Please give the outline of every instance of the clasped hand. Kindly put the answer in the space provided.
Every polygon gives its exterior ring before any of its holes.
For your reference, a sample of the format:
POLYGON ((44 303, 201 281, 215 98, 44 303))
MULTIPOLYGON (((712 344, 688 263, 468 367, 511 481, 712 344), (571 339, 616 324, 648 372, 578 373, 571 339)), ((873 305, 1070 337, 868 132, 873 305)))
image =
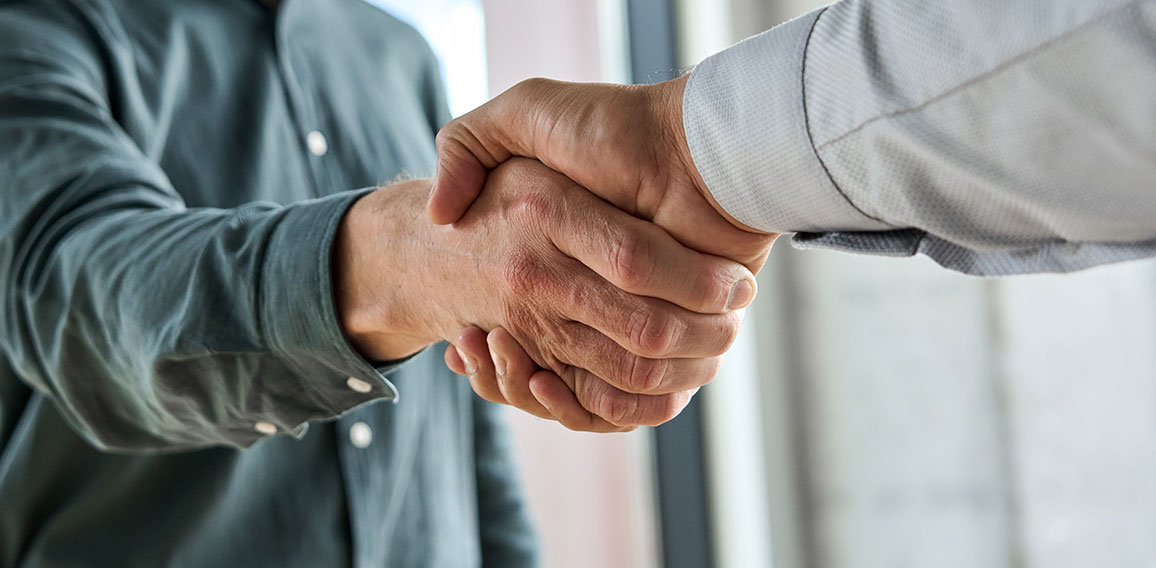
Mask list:
POLYGON ((381 360, 399 359, 443 338, 453 343, 444 356, 451 370, 468 375, 473 388, 482 398, 511 405, 576 430, 607 432, 660 424, 679 414, 699 387, 712 380, 742 321, 743 309, 755 296, 754 272, 760 269, 775 238, 735 224, 713 201, 692 163, 681 128, 681 81, 652 87, 569 84, 538 80, 524 83, 447 126, 438 136, 439 164, 437 181, 416 180, 381 189, 358 201, 346 216, 335 245, 335 276, 339 309, 346 334, 364 355, 381 360), (429 215, 440 227, 420 218, 427 194, 429 215))

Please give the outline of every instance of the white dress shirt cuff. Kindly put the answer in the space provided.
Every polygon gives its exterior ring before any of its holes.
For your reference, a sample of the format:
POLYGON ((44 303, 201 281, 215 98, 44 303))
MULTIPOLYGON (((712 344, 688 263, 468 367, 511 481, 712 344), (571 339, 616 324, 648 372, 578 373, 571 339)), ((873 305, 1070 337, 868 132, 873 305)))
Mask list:
POLYGON ((693 160, 715 200, 732 216, 749 227, 769 232, 818 232, 880 230, 891 227, 862 213, 840 191, 832 181, 814 149, 808 129, 803 84, 807 46, 811 31, 822 11, 816 11, 741 42, 705 60, 690 76, 683 103, 684 126, 693 160))

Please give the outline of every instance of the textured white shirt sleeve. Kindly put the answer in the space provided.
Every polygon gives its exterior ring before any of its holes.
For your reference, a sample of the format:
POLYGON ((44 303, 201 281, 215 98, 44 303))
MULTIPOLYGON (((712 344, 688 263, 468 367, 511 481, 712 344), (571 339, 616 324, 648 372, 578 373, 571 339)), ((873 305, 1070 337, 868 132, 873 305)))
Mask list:
POLYGON ((795 244, 891 255, 927 254, 949 268, 976 274, 1069 271, 1109 262, 1156 255, 1156 63, 1156 0, 973 0, 966 2, 927 2, 923 0, 844 0, 747 40, 704 61, 690 77, 684 101, 684 123, 693 159, 717 201, 736 219, 756 229, 796 233, 795 244))

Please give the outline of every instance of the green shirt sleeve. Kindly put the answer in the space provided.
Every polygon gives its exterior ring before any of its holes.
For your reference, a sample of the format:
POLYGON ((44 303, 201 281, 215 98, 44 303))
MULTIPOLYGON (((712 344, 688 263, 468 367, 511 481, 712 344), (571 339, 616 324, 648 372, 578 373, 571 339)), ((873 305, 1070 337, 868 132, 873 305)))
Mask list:
POLYGON ((127 451, 173 451, 216 445, 245 447, 273 432, 301 433, 309 420, 330 418, 369 400, 397 397, 386 377, 351 349, 337 325, 330 279, 330 246, 343 213, 363 192, 350 192, 285 206, 258 202, 233 209, 187 208, 159 166, 123 132, 107 102, 104 69, 111 54, 90 39, 87 25, 69 14, 13 13, 0 23, 0 296, 3 300, 0 345, 22 379, 51 398, 75 429, 100 449, 127 451))

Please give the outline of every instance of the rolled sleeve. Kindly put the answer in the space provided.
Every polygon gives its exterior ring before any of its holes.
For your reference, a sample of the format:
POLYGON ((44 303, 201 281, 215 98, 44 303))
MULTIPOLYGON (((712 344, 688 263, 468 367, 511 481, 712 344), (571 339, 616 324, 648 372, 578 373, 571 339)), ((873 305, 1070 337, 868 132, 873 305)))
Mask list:
MULTIPOLYGON (((187 171, 156 156, 146 110, 129 90, 130 105, 104 98, 113 80, 132 74, 106 68, 105 46, 91 36, 89 16, 46 5, 23 5, 0 18, 0 139, 6 143, 1 153, 0 262, 0 351, 22 382, 49 398, 76 433, 102 451, 144 453, 184 451, 214 446, 247 447, 268 436, 283 433, 301 434, 309 421, 332 419, 365 402, 399 397, 387 376, 396 365, 378 368, 357 354, 341 334, 331 282, 331 248, 344 212, 365 191, 352 191, 317 200, 294 201, 318 189, 304 184, 282 189, 284 179, 255 179, 248 164, 237 163, 237 174, 196 179, 188 172, 214 163, 198 153, 187 171), (211 197, 240 202, 229 208, 206 207, 204 197, 211 197), (197 205, 188 206, 184 190, 201 189, 197 205)), ((180 146, 220 142, 190 135, 180 146)), ((263 155, 262 161, 286 160, 287 153, 263 155)), ((276 147, 281 141, 258 140, 258 147, 276 147)))
POLYGON ((355 201, 371 190, 344 193, 285 207, 283 217, 271 238, 263 279, 262 311, 272 349, 288 360, 302 375, 314 379, 305 383, 327 409, 336 415, 368 400, 383 399, 398 402, 398 390, 385 376, 405 361, 376 367, 356 352, 341 331, 334 299, 331 269, 331 252, 338 227, 345 213, 355 201))

